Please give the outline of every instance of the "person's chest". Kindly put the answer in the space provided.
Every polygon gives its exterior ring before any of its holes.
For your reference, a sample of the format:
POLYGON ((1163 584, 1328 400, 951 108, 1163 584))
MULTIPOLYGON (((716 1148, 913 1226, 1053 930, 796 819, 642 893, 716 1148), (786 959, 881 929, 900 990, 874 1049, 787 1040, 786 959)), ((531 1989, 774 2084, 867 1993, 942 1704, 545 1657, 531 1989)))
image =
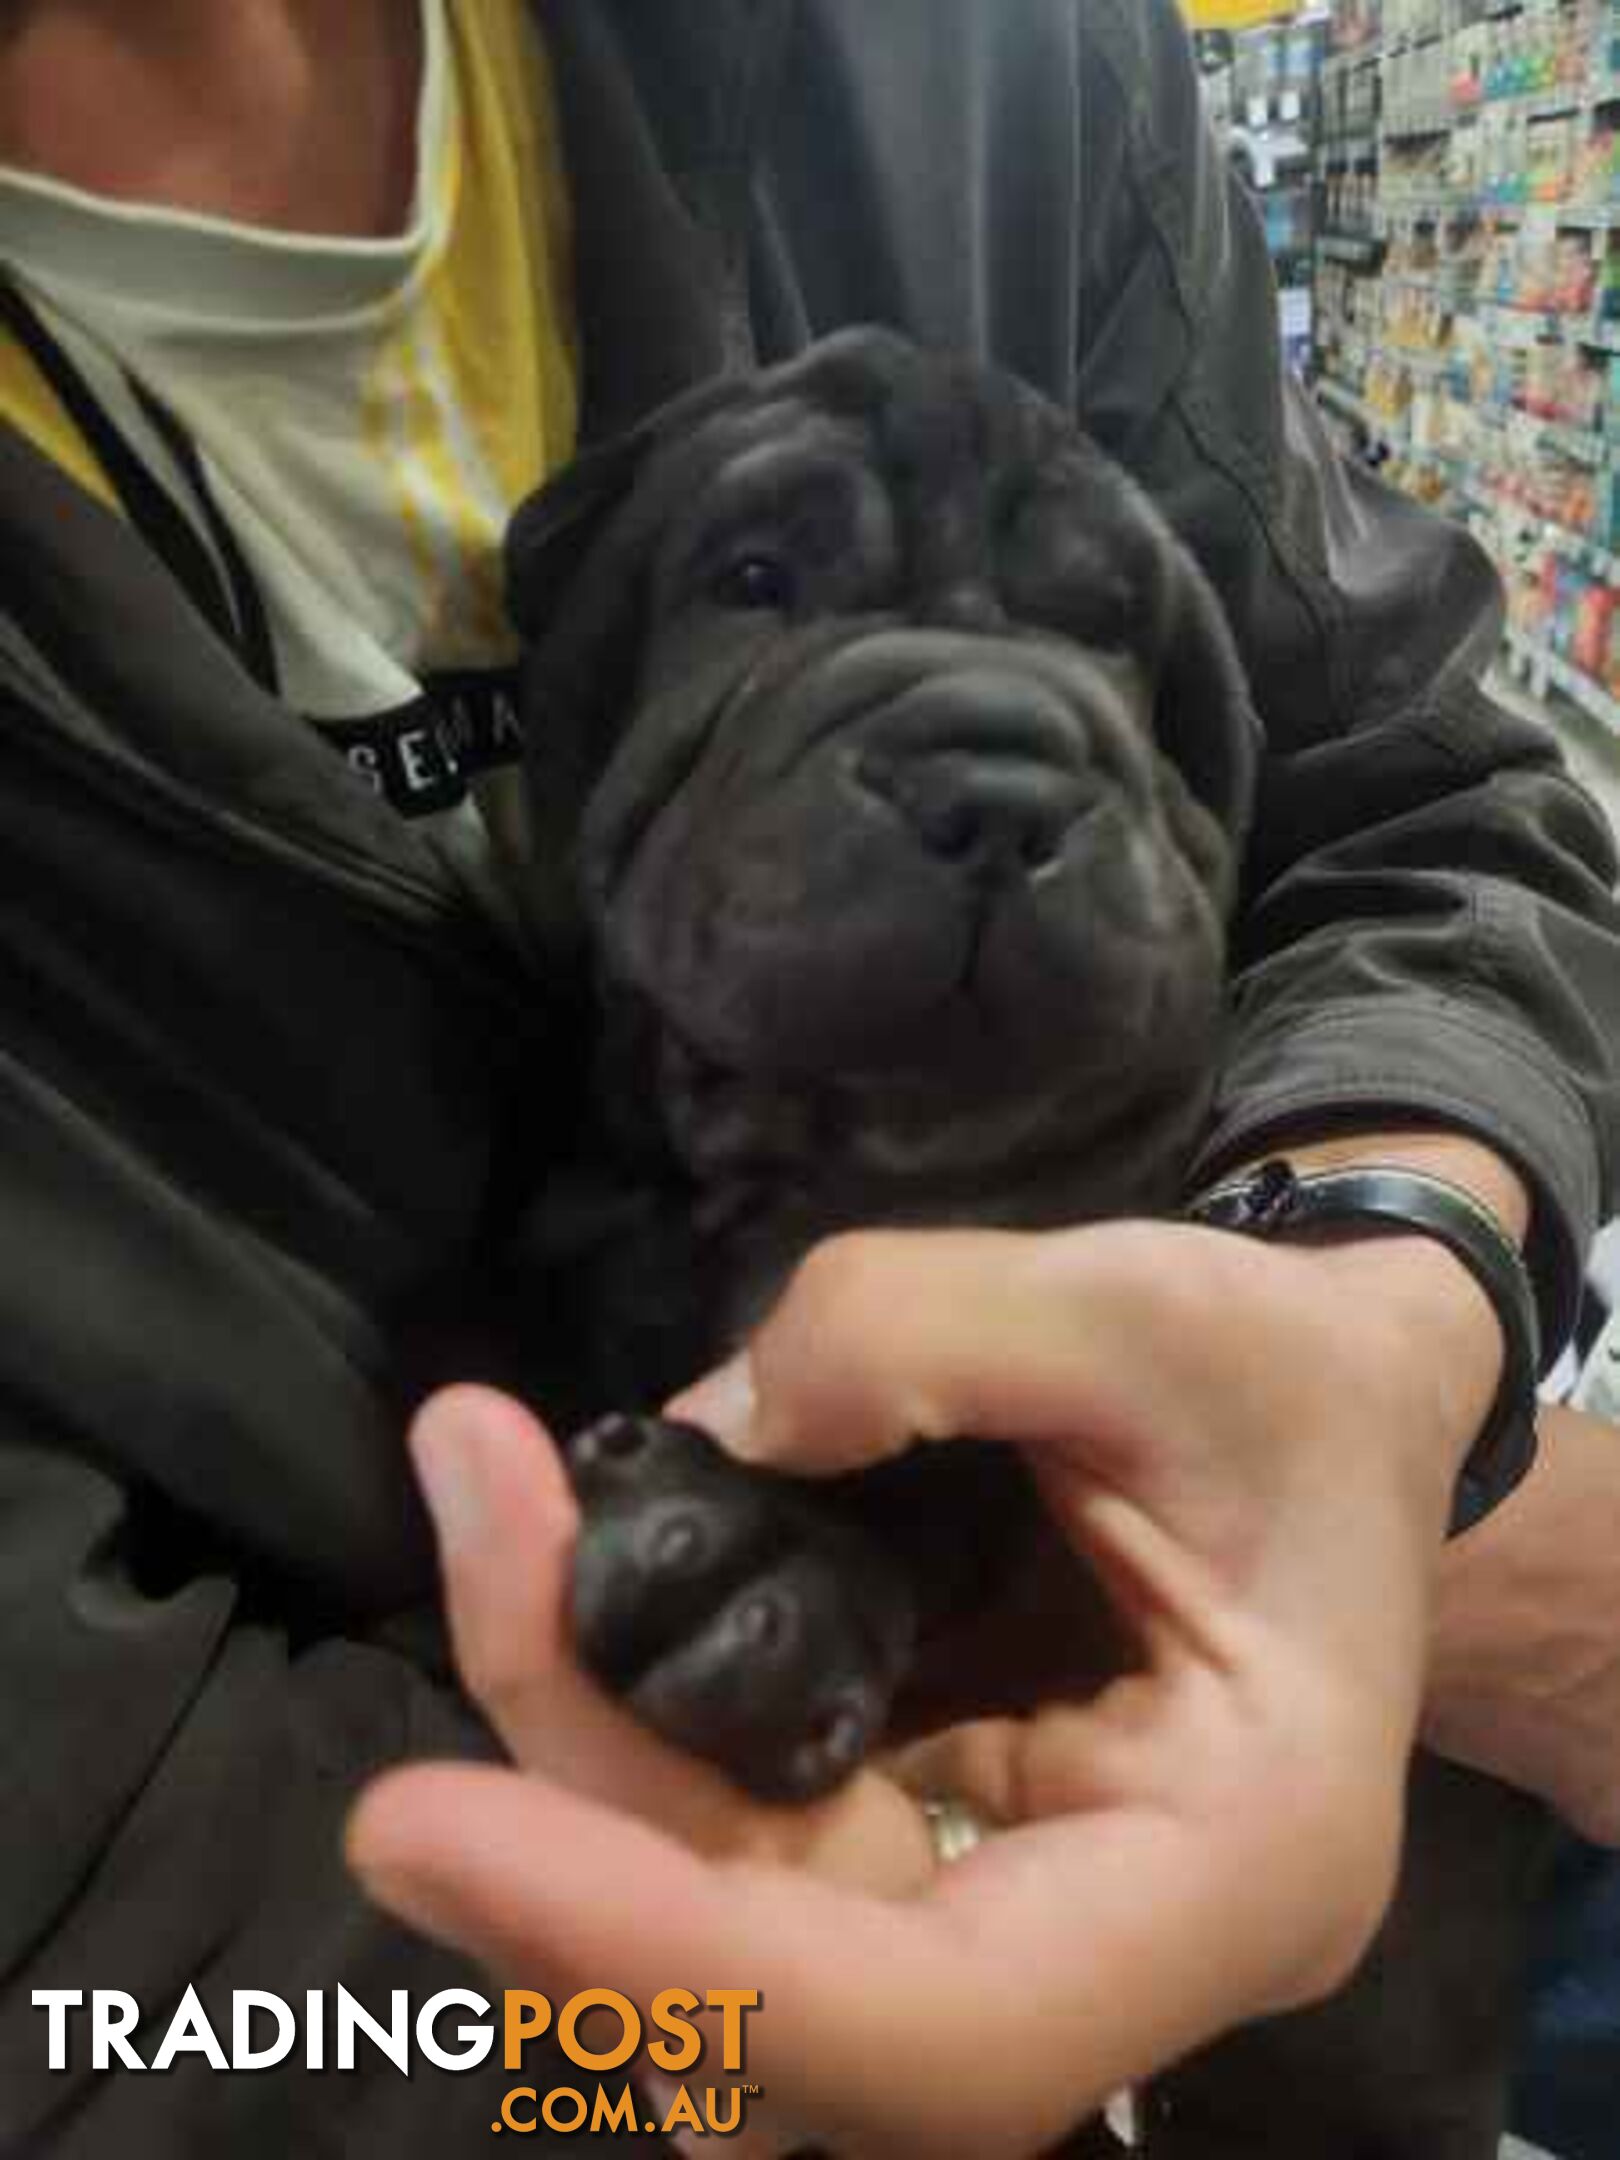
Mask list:
POLYGON ((41 5, 0 42, 0 161, 111 202, 148 205, 285 233, 370 241, 398 232, 408 214, 415 181, 415 117, 425 57, 421 7, 392 0, 358 0, 313 12, 289 0, 251 0, 229 9, 193 8, 189 35, 177 8, 137 36, 110 11, 41 5))

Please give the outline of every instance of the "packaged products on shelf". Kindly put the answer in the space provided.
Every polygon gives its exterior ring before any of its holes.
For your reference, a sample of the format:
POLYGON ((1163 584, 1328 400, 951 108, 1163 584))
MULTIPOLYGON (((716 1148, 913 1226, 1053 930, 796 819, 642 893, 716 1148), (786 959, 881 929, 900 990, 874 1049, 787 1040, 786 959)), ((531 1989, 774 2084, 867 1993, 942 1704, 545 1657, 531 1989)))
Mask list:
POLYGON ((1549 549, 1526 562, 1509 584, 1509 621, 1519 634, 1613 694, 1620 684, 1615 672, 1617 612, 1620 601, 1612 582, 1549 549))
POLYGON ((1610 648, 1617 595, 1608 583, 1589 583, 1577 600, 1571 655, 1574 664, 1583 672, 1600 681, 1605 676, 1610 648))
POLYGON ((1367 247, 1317 259, 1318 365, 1324 408, 1393 483, 1470 524, 1504 573, 1517 651, 1536 679, 1555 682, 1620 731, 1620 0, 1386 0, 1381 9, 1335 0, 1322 108, 1347 130, 1352 112, 1368 152, 1323 166, 1328 212, 1374 235, 1367 247))

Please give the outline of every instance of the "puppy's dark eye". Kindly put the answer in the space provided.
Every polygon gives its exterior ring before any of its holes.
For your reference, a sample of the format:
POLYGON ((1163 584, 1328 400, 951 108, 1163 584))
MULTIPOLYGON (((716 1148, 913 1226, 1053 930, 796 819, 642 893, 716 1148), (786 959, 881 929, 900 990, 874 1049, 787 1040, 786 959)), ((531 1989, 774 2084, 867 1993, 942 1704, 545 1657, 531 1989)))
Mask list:
POLYGON ((720 570, 711 583, 711 595, 719 604, 731 607, 767 611, 787 611, 796 599, 797 585, 793 569, 780 559, 762 554, 741 556, 720 570))

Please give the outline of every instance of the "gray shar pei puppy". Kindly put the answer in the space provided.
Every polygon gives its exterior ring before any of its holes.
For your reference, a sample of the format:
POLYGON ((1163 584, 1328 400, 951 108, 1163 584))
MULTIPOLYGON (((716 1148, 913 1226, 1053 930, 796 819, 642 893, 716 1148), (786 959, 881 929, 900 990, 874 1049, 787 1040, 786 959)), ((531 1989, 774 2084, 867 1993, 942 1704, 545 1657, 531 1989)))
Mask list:
MULTIPOLYGON (((1199 569, 1137 487, 1057 410, 1017 381, 857 330, 760 376, 702 387, 568 470, 518 514, 508 550, 513 612, 529 643, 524 696, 535 863, 527 901, 581 1057, 565 1174, 552 1180, 532 1231, 550 1286, 544 1353, 526 1377, 552 1413, 594 1419, 570 1450, 584 1512, 575 1612, 586 1660, 652 1724, 761 1793, 801 1797, 845 1776, 901 1704, 924 1705, 941 1643, 961 1702, 980 1614, 1021 1606, 1020 1661, 1030 1687, 1080 1684, 1075 1640, 1089 1643, 1092 1685, 1128 1656, 1076 1562, 1055 1559, 1008 1449, 932 1448, 874 1475, 813 1488, 732 1467, 697 1433, 622 1410, 656 1401, 735 1343, 816 1239, 858 1224, 1041 1226, 1173 1209, 1207 1108, 1225 1002, 1227 942, 1259 760, 1259 729, 1225 618, 1199 569)), ((1412 1856, 1395 1914, 1360 1980, 1328 2008, 1236 2036, 1166 2080, 1147 2106, 1150 2153, 1250 2160, 1482 2160, 1494 2149, 1536 1815, 1487 1782, 1426 1765, 1416 1778, 1412 1856)))

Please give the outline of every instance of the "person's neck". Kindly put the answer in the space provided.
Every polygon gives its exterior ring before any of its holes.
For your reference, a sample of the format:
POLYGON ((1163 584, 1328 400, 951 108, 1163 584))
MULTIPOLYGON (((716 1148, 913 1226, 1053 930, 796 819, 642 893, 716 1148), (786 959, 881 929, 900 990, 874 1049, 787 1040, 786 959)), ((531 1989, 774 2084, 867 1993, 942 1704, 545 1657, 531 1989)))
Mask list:
POLYGON ((414 180, 415 119, 421 64, 421 7, 392 0, 71 0, 23 0, 0 15, 0 160, 109 198, 155 203, 281 230, 371 238, 399 231, 407 216, 414 180))

